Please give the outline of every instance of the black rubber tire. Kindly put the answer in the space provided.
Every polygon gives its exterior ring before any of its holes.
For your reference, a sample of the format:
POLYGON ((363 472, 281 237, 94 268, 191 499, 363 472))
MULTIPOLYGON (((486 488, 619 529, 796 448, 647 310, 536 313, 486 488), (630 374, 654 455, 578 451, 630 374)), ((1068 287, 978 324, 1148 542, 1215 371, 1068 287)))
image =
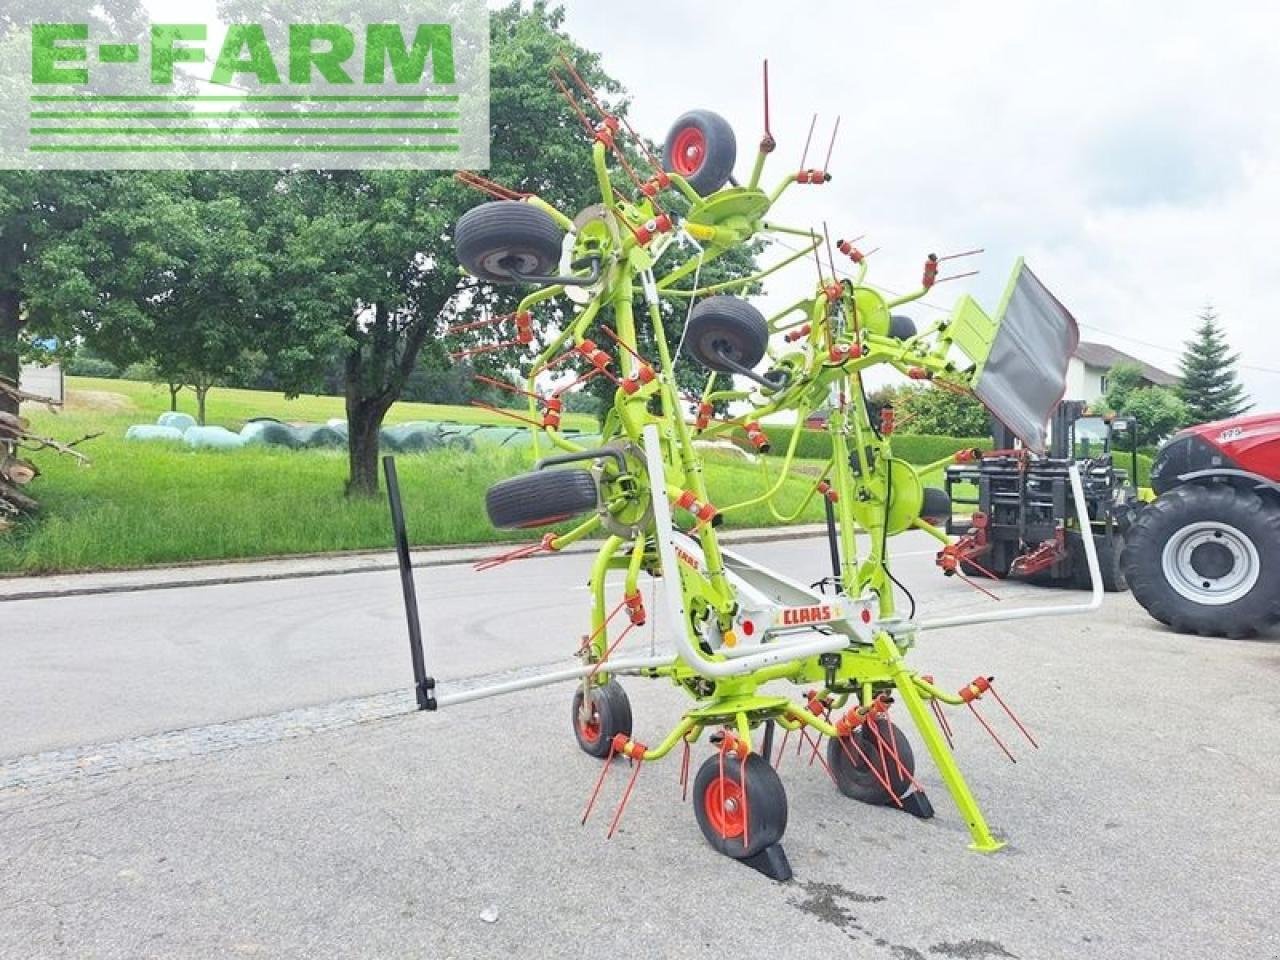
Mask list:
POLYGON ((460 264, 475 277, 494 283, 515 283, 524 282, 511 275, 510 270, 515 269, 526 275, 550 276, 559 272, 563 238, 563 231, 545 211, 521 201, 492 201, 470 209, 456 222, 454 233, 455 253, 460 264))
POLYGON ((1156 619, 1183 633, 1236 638, 1250 637, 1280 621, 1280 507, 1252 492, 1221 484, 1209 485, 1187 484, 1169 490, 1140 512, 1127 536, 1122 565, 1135 599, 1156 619), (1208 604, 1197 602, 1181 594, 1164 576, 1163 551, 1170 539, 1187 525, 1202 521, 1217 522, 1232 526, 1251 542, 1259 558, 1258 580, 1244 596, 1228 604, 1208 604))
POLYGON ((683 338, 683 352, 709 369, 721 373, 735 372, 720 357, 718 348, 723 350, 735 363, 747 368, 754 368, 764 358, 768 344, 768 324, 761 312, 747 301, 727 295, 716 295, 700 301, 691 312, 683 338))
POLYGON ((722 116, 707 110, 692 110, 679 117, 668 132, 663 149, 663 170, 679 173, 700 196, 708 196, 721 188, 731 178, 736 158, 736 138, 732 128, 722 116), (700 139, 702 146, 699 155, 692 161, 687 151, 684 158, 677 155, 682 144, 682 138, 700 139))
MULTIPOLYGON (((1097 553, 1104 591, 1110 593, 1124 592, 1129 588, 1123 567, 1123 557, 1125 541, 1119 534, 1109 537, 1103 534, 1094 534, 1094 540, 1097 553)), ((1074 585, 1081 589, 1091 589, 1091 582, 1082 540, 1079 536, 1073 536, 1071 543, 1074 585)))
POLYGON ((785 790, 777 773, 763 757, 756 753, 750 753, 745 762, 745 790, 743 786, 742 761, 733 753, 723 757, 723 768, 727 789, 745 792, 746 806, 745 830, 734 836, 731 831, 724 833, 713 820, 708 808, 721 801, 719 790, 721 759, 719 754, 711 756, 701 765, 695 778, 692 798, 697 822, 708 843, 719 852, 736 860, 750 857, 781 840, 787 826, 788 810, 785 790))
POLYGON ((909 339, 917 335, 917 328, 913 318, 903 315, 891 315, 888 335, 894 339, 903 340, 909 339))
POLYGON ((921 518, 936 525, 944 525, 952 519, 952 502, 950 497, 944 489, 925 486, 923 492, 923 502, 921 512, 921 518))
MULTIPOLYGON (((876 805, 896 805, 894 798, 903 799, 915 788, 911 779, 905 776, 892 756, 865 724, 852 734, 861 750, 862 754, 850 744, 850 737, 828 740, 828 763, 838 789, 844 795, 864 803, 876 805), (872 773, 863 759, 862 753, 875 765, 878 775, 872 773), (891 796, 880 781, 881 776, 887 781, 894 792, 891 796)), ((909 773, 914 774, 914 757, 910 744, 905 735, 896 725, 882 717, 875 721, 876 729, 883 740, 892 742, 903 767, 909 773)))
POLYGON ((620 733, 630 737, 633 723, 631 707, 625 691, 617 681, 611 679, 608 683, 592 688, 592 723, 584 728, 580 712, 584 694, 580 685, 573 696, 571 722, 578 745, 586 753, 594 757, 603 758, 608 756, 614 737, 620 733))
POLYGON ((552 469, 524 474, 500 482, 490 487, 486 494, 486 508, 491 524, 497 529, 526 529, 556 524, 596 509, 598 502, 598 492, 594 476, 585 469, 552 469))

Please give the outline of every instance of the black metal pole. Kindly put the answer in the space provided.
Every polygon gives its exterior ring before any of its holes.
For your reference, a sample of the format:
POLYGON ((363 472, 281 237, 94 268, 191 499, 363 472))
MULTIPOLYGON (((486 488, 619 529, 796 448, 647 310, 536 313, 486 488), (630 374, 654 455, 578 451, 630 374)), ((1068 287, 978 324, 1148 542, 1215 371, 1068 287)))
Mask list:
POLYGON ((417 703, 420 710, 437 710, 437 702, 434 695, 435 680, 426 673, 421 627, 408 538, 394 457, 385 456, 383 462, 406 613, 417 703))
POLYGON ((824 497, 827 531, 835 593, 843 593, 842 576, 838 537, 834 507, 830 499, 824 497))

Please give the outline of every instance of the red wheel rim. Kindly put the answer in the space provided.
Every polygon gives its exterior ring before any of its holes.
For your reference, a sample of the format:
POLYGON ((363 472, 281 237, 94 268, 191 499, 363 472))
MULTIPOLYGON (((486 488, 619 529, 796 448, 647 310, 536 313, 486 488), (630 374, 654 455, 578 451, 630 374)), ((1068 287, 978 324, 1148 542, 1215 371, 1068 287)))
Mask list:
POLYGON ((678 131, 672 147, 672 162, 676 173, 686 177, 695 174, 701 167, 705 159, 707 146, 706 138, 702 130, 694 125, 678 131))
POLYGON ((592 743, 598 742, 601 736, 601 727, 599 720, 598 712, 593 708, 590 720, 584 723, 579 716, 578 723, 579 731, 585 741, 592 743))
POLYGON ((717 777, 708 786, 703 796, 704 810, 713 829, 717 835, 727 838, 735 838, 744 835, 746 822, 746 808, 745 795, 740 783, 728 777, 717 777))

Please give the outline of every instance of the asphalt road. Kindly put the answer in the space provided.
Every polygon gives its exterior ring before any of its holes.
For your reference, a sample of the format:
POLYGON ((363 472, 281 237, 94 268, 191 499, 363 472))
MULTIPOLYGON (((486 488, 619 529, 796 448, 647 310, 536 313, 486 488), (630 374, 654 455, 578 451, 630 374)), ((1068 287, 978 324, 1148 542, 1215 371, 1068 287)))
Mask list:
MULTIPOLYGON (((779 886, 711 852, 678 794, 676 761, 645 767, 617 838, 603 838, 625 777, 616 771, 587 827, 577 822, 599 767, 572 744, 564 686, 420 714, 409 713, 407 654, 394 572, 288 581, 0 603, 0 957, 750 957, 787 954, 894 958, 1280 957, 1279 890, 1280 647, 1273 643, 1177 637, 1150 621, 1127 596, 1109 596, 1100 615, 924 634, 911 660, 953 688, 979 673, 991 674, 1042 744, 1032 751, 995 711, 987 711, 1020 760, 1011 766, 968 716, 958 717, 958 758, 1006 850, 991 856, 968 852, 966 830, 929 763, 918 772, 939 813, 931 822, 842 799, 818 768, 788 755, 781 768, 791 807, 785 843, 797 880, 779 886)), ((479 577, 465 567, 436 567, 419 574, 432 671, 447 685, 559 660, 583 629, 586 557, 534 560, 479 577)), ((927 615, 996 603, 933 571, 927 542, 904 538, 899 569, 927 615)), ((629 681, 639 740, 656 741, 677 720, 683 699, 665 684, 629 681)), ((746 545, 741 551, 806 579, 825 573, 822 541, 746 545)), ((1060 602, 1072 595, 1001 584, 1002 603, 1060 602)))

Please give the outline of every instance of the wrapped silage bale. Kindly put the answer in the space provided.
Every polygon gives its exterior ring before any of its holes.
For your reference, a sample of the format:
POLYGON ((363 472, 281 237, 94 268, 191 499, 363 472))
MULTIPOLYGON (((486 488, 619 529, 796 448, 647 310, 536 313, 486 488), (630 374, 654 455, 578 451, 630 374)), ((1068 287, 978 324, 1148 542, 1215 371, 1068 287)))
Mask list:
POLYGON ((169 442, 181 442, 183 438, 183 432, 174 426, 149 425, 134 425, 129 427, 125 435, 126 441, 141 441, 152 442, 156 441, 169 442))
POLYGON ((442 431, 439 436, 439 443, 447 449, 468 452, 474 452, 476 445, 474 440, 463 431, 442 431))
POLYGON ((442 443, 440 424, 430 421, 416 421, 383 428, 380 436, 383 446, 397 453, 419 453, 437 449, 442 443))
POLYGON ((346 445, 346 438, 336 430, 326 425, 301 425, 294 428, 294 434, 300 446, 309 449, 333 449, 340 448, 346 445))
POLYGON ((209 426, 201 427, 197 426, 187 429, 182 437, 186 445, 194 449, 238 449, 244 446, 245 442, 240 435, 220 426, 209 426))
POLYGON ((349 435, 349 430, 347 421, 339 418, 333 418, 327 421, 326 426, 340 434, 345 443, 349 435))
POLYGON ((273 418, 256 418, 247 422, 241 430, 241 435, 247 443, 261 444, 296 449, 301 445, 294 428, 273 418))
POLYGON ((177 429, 181 433, 196 425, 196 419, 189 414, 173 411, 161 413, 157 420, 157 426, 177 429))

